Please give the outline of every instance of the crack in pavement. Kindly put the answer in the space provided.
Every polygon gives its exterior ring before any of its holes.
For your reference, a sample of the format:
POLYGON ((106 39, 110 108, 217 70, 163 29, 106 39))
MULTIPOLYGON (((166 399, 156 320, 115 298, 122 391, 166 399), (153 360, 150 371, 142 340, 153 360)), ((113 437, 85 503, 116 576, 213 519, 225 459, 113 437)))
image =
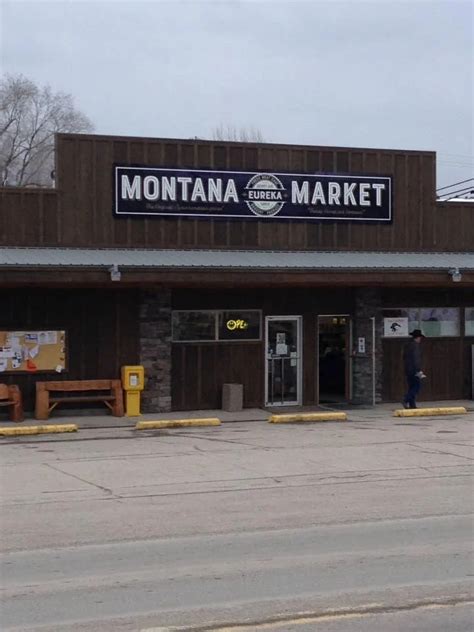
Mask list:
POLYGON ((76 475, 72 474, 52 465, 47 463, 41 464, 50 468, 64 475, 68 476, 99 489, 104 492, 118 499, 121 499, 121 497, 116 495, 111 489, 92 482, 82 478, 76 475))
MULTIPOLYGON (((456 606, 469 606, 474 604, 473 596, 466 593, 462 595, 415 601, 404 604, 396 604, 378 603, 348 608, 338 608, 309 612, 302 612, 280 615, 252 621, 214 623, 185 626, 161 628, 162 632, 176 630, 182 632, 252 632, 265 629, 269 630, 281 628, 284 626, 336 621, 341 619, 348 620, 376 615, 405 612, 438 608, 448 608, 456 606)), ((140 632, 159 632, 160 628, 141 628, 140 632)))
POLYGON ((427 449, 415 444, 407 443, 407 445, 415 448, 421 452, 421 453, 447 455, 454 456, 458 458, 465 459, 469 461, 474 461, 474 457, 470 457, 449 452, 442 450, 434 450, 427 449))
MULTIPOLYGON (((224 488, 213 488, 205 490, 175 491, 145 494, 118 494, 111 491, 109 496, 105 498, 83 498, 74 500, 75 504, 93 502, 117 501, 122 503, 132 500, 145 498, 149 499, 165 497, 238 493, 252 493, 264 490, 270 490, 275 489, 284 490, 286 489, 293 490, 301 488, 332 486, 339 485, 374 484, 382 482, 397 483, 401 481, 442 479, 463 478, 472 478, 472 474, 452 474, 433 476, 418 476, 391 478, 378 478, 369 480, 365 479, 353 480, 339 480, 308 483, 303 483, 295 485, 284 485, 280 484, 272 485, 267 485, 224 488)), ((3 503, 4 506, 20 506, 50 504, 60 504, 67 501, 63 499, 54 499, 56 500, 26 501, 3 503)), ((94 484, 87 481, 82 481, 94 485, 94 484)), ((99 486, 95 486, 101 489, 106 489, 99 486)), ((270 476, 268 480, 274 480, 270 476)), ((227 483, 227 481, 222 481, 222 483, 227 483)), ((58 494, 63 493, 59 490, 58 494)), ((75 478, 81 479, 72 475, 75 478)))

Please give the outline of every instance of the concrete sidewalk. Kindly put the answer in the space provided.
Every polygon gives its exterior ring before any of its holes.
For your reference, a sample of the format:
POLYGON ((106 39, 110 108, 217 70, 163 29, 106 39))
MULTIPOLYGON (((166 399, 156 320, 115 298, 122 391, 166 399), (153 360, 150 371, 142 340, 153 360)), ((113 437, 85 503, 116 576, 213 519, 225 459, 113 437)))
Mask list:
POLYGON ((149 413, 132 417, 115 417, 109 414, 102 414, 98 413, 84 414, 83 411, 75 412, 60 411, 53 413, 47 421, 37 421, 32 414, 25 414, 25 421, 19 424, 8 420, 5 413, 0 422, 2 427, 14 427, 24 425, 66 424, 75 423, 80 429, 115 428, 127 428, 134 427, 138 421, 145 421, 171 419, 181 419, 218 417, 222 422, 263 421, 267 420, 270 412, 263 409, 251 409, 231 413, 220 410, 176 411, 168 413, 149 413))
MULTIPOLYGON (((31 413, 26 415, 25 421, 19 424, 9 421, 6 414, 2 412, 0 420, 0 427, 4 428, 43 424, 76 424, 80 430, 93 429, 110 429, 133 428, 138 421, 145 421, 171 419, 198 419, 210 417, 218 417, 223 423, 240 422, 267 421, 271 413, 306 413, 328 411, 336 412, 343 411, 347 413, 348 421, 377 421, 392 416, 394 410, 400 408, 400 404, 394 403, 384 403, 374 406, 352 406, 348 404, 340 407, 320 406, 301 406, 262 408, 248 408, 238 412, 228 412, 221 410, 176 411, 168 413, 152 413, 144 414, 138 417, 114 417, 108 414, 84 414, 82 410, 78 413, 62 411, 55 412, 48 421, 37 421, 31 413)), ((419 408, 464 406, 469 412, 474 412, 474 400, 450 400, 444 401, 422 402, 419 408)))

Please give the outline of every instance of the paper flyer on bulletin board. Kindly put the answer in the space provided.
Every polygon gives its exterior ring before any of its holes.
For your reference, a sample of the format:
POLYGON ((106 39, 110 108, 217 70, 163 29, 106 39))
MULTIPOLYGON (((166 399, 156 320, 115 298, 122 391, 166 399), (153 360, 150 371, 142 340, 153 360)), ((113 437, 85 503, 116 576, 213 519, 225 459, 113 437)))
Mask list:
POLYGON ((33 331, 0 331, 0 373, 32 372, 55 372, 60 373, 66 369, 66 332, 62 330, 50 331, 33 331))

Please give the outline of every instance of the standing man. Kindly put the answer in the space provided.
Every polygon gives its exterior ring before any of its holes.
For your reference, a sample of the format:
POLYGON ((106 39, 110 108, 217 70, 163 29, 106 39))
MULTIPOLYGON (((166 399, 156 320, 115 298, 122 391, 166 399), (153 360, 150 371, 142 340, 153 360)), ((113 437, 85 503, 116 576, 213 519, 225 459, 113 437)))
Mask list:
POLYGON ((420 344, 424 336, 420 329, 416 329, 409 335, 413 338, 405 346, 403 352, 404 368, 408 386, 408 390, 404 398, 403 403, 404 408, 417 409, 416 398, 419 392, 421 384, 421 379, 426 377, 421 368, 421 348, 420 344))

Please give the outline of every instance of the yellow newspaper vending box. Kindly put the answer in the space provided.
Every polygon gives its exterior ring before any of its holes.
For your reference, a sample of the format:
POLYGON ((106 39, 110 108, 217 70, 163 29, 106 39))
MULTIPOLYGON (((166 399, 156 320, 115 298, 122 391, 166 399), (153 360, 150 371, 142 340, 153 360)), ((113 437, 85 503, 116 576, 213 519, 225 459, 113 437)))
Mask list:
POLYGON ((123 366, 121 372, 122 386, 125 393, 125 412, 126 416, 140 416, 140 393, 144 388, 144 366, 123 366))

